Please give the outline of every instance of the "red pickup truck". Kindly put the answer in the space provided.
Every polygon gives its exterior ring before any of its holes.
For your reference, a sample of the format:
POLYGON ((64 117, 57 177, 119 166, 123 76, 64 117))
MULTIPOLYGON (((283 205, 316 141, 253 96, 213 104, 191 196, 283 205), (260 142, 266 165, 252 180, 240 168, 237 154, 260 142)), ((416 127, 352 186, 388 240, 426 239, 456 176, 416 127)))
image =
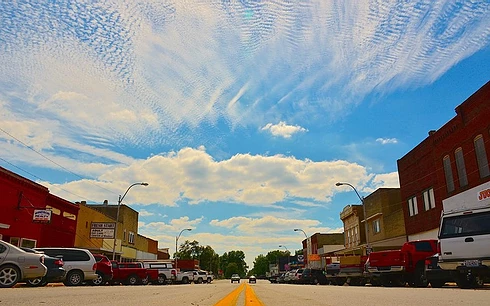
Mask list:
POLYGON ((394 250, 371 252, 366 263, 366 268, 370 275, 372 285, 379 283, 384 286, 404 286, 407 282, 414 287, 425 287, 428 285, 425 275, 425 261, 428 257, 432 256, 438 252, 437 240, 418 240, 405 243, 400 250, 394 250))
POLYGON ((153 283, 158 283, 158 274, 154 271, 149 270, 143 267, 142 263, 136 262, 120 262, 112 261, 113 277, 111 283, 116 284, 123 283, 121 284, 133 285, 146 284, 150 282, 153 283))

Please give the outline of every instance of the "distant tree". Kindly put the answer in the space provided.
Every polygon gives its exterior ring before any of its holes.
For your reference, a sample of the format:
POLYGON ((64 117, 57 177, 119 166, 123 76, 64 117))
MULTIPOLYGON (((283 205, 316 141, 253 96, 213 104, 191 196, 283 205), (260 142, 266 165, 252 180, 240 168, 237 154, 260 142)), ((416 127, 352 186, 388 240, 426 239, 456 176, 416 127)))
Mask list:
POLYGON ((200 246, 197 240, 191 241, 187 240, 179 246, 179 250, 176 255, 181 259, 191 259, 198 260, 200 268, 207 271, 212 271, 216 275, 218 274, 219 266, 219 257, 211 246, 200 246))
POLYGON ((262 254, 260 254, 255 258, 254 263, 253 269, 247 274, 252 275, 265 275, 268 271, 269 273, 269 262, 267 258, 267 257, 262 254))
POLYGON ((229 274, 227 270, 230 263, 235 263, 238 271, 234 273, 238 273, 241 277, 244 277, 248 268, 245 261, 245 255, 243 251, 239 250, 235 251, 225 252, 220 258, 220 267, 224 272, 225 276, 229 274))
POLYGON ((229 278, 235 273, 240 275, 240 273, 238 265, 236 263, 232 262, 227 265, 225 271, 225 278, 229 278))

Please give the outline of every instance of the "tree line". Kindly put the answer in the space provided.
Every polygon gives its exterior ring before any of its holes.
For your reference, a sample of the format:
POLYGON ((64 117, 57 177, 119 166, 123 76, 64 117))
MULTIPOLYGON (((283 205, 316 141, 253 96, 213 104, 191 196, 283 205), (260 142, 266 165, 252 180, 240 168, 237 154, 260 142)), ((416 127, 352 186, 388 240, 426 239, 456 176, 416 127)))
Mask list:
POLYGON ((247 274, 248 267, 245 261, 245 253, 240 250, 235 250, 226 252, 220 256, 214 250, 211 246, 201 246, 197 240, 191 241, 187 240, 178 246, 178 252, 174 255, 174 259, 176 256, 180 259, 189 259, 198 260, 201 269, 208 271, 212 271, 214 275, 221 275, 228 279, 233 274, 238 274, 244 278, 247 274))

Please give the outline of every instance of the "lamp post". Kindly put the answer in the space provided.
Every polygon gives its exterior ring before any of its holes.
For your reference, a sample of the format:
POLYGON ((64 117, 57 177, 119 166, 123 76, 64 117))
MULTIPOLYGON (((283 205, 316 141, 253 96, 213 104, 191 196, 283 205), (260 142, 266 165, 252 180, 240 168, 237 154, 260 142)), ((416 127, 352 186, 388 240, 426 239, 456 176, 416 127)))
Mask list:
POLYGON ((118 223, 119 219, 120 207, 123 200, 128 192, 132 187, 137 185, 148 186, 149 184, 145 182, 137 182, 139 183, 135 183, 129 186, 126 191, 122 196, 120 194, 119 197, 117 206, 116 221, 114 231, 114 238, 113 249, 112 260, 115 260, 117 231, 118 223))
MULTIPOLYGON (((304 236, 305 234, 306 242, 306 256, 307 254, 306 258, 308 266, 309 266, 308 253, 308 237, 305 231, 301 229, 297 228, 295 228, 294 231, 299 231, 303 232, 304 236)), ((305 266, 306 268, 306 265, 305 266)))
POLYGON ((181 230, 178 236, 176 236, 175 253, 175 269, 177 269, 178 263, 178 258, 177 254, 178 250, 178 240, 184 231, 190 231, 193 229, 189 228, 188 228, 181 230))
POLYGON ((367 220, 366 210, 364 200, 364 198, 360 196, 358 192, 354 186, 348 183, 337 182, 336 185, 337 186, 341 186, 346 185, 351 187, 355 192, 361 201, 362 207, 363 207, 364 221, 365 228, 366 242, 366 255, 369 255, 370 250, 369 239, 368 227, 367 220))
POLYGON ((279 247, 281 247, 285 248, 288 254, 288 268, 289 270, 290 262, 290 253, 287 247, 283 245, 279 245, 279 247))

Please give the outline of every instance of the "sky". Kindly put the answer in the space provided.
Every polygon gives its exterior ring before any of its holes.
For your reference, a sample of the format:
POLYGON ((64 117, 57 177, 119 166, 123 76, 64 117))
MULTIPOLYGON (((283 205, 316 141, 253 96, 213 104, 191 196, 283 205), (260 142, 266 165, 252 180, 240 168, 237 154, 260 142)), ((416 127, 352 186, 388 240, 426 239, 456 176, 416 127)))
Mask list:
POLYGON ((122 201, 139 212, 139 233, 159 241, 159 247, 174 251, 176 235, 186 228, 178 242, 195 239, 203 246, 209 245, 219 254, 233 250, 243 250, 250 268, 256 256, 285 246, 290 250, 300 249, 304 234, 293 230, 300 227, 306 234, 342 232, 343 225, 338 215, 346 205, 361 203, 351 187, 336 187, 335 182, 349 182, 364 196, 382 187, 398 187, 397 161, 427 137, 428 131, 438 129, 456 115, 453 109, 490 80, 490 1, 323 1, 287 0, 257 1, 171 0, 43 1, 7 0, 0 2, 0 166, 48 187, 50 192, 71 201, 117 204, 118 198, 134 182, 149 182, 149 186, 133 186, 122 201))

